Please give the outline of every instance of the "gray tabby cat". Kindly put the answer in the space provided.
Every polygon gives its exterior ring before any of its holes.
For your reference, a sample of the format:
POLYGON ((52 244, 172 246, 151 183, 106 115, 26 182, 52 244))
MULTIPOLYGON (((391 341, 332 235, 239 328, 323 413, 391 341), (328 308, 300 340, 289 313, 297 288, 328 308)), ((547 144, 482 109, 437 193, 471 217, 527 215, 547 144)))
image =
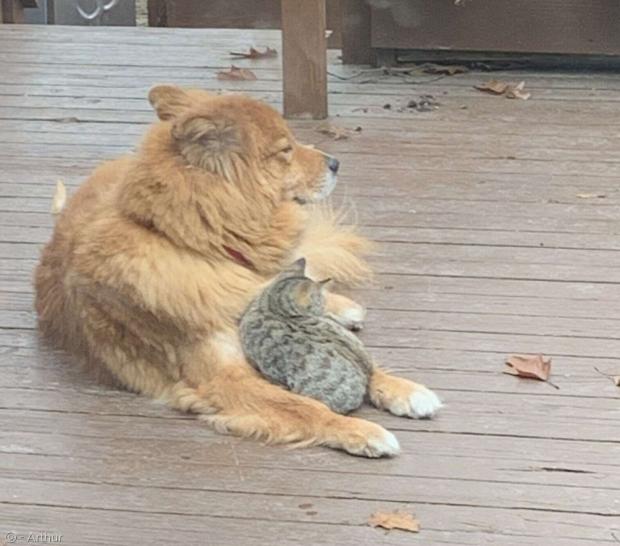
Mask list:
POLYGON ((323 290, 326 281, 316 282, 305 276, 305 259, 301 258, 281 274, 249 305, 241 320, 240 327, 241 341, 246 357, 267 378, 295 392, 321 401, 338 413, 347 413, 359 407, 363 402, 373 364, 362 343, 357 337, 325 313, 323 290))

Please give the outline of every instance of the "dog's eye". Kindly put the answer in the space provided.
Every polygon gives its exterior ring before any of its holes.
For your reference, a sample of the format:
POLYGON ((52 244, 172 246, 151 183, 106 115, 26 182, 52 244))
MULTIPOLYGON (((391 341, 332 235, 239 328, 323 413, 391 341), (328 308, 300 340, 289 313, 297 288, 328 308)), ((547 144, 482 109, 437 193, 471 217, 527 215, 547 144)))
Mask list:
POLYGON ((292 145, 288 145, 281 149, 281 153, 288 154, 292 152, 293 150, 293 149, 292 145))
POLYGON ((212 135, 202 135, 204 136, 200 136, 197 140, 199 144, 203 146, 208 147, 214 144, 214 139, 212 135))

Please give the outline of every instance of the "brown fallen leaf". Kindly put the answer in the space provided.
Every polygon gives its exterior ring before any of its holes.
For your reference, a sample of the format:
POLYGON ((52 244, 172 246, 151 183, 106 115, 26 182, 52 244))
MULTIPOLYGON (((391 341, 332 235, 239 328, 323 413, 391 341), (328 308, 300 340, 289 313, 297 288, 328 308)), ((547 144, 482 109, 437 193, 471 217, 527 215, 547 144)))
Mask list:
POLYGON ((601 198, 605 198, 608 197, 604 194, 588 193, 580 193, 576 195, 576 196, 581 199, 601 198))
POLYGON ((469 72, 469 69, 467 67, 460 65, 443 65, 432 63, 425 63, 420 66, 423 72, 431 74, 439 74, 452 75, 469 72))
POLYGON ((230 69, 226 71, 219 71, 217 74, 217 78, 220 80, 234 80, 239 81, 244 80, 248 81, 253 80, 257 80, 256 74, 250 70, 245 68, 241 68, 231 65, 230 69))
POLYGON ((494 80, 490 80, 484 83, 474 86, 478 90, 494 94, 500 95, 504 93, 508 87, 508 83, 502 81, 494 80))
POLYGON ((269 47, 267 47, 262 51, 251 46, 248 52, 230 52, 231 56, 236 58, 253 59, 272 58, 277 57, 277 50, 269 47))
POLYGON ((52 214, 59 214, 62 210, 66 202, 67 194, 66 188, 62 180, 58 180, 57 183, 54 195, 52 200, 51 211, 52 214))
POLYGON ((388 530, 397 529, 417 533, 420 529, 420 522, 410 514, 405 512, 395 511, 397 512, 376 512, 372 514, 368 520, 368 524, 373 527, 381 527, 388 530))
POLYGON ((348 139, 350 135, 349 131, 342 127, 332 124, 328 122, 325 122, 316 127, 316 131, 322 134, 326 135, 330 137, 334 140, 341 140, 348 139))
POLYGON ((514 83, 497 80, 490 80, 479 85, 473 86, 478 90, 492 94, 499 95, 503 95, 508 98, 526 100, 530 98, 531 93, 524 91, 525 82, 514 83))
POLYGON ((524 91, 525 82, 522 81, 515 85, 509 84, 505 92, 505 96, 508 98, 513 99, 529 100, 531 93, 524 91))
POLYGON ((548 381, 551 370, 551 358, 539 354, 534 356, 530 355, 513 355, 508 358, 505 363, 507 367, 504 371, 505 373, 521 377, 536 379, 543 381, 548 381))

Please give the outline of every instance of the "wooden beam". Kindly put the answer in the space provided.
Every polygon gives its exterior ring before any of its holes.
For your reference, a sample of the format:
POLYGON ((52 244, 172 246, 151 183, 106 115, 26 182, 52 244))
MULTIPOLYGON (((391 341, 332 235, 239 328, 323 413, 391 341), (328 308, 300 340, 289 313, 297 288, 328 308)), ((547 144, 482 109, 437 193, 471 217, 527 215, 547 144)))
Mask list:
POLYGON ((371 47, 371 9, 366 0, 341 0, 342 61, 347 64, 375 64, 375 55, 371 47))
POLYGON ((284 111, 285 117, 310 117, 314 119, 322 119, 328 116, 327 99, 327 65, 326 61, 327 41, 325 36, 326 24, 326 11, 325 0, 282 0, 283 63, 284 111))
MULTIPOLYGON (((534 53, 546 53, 576 55, 620 55, 620 35, 618 28, 619 4, 617 0, 519 0, 480 0, 463 2, 428 0, 407 0, 398 2, 399 9, 372 9, 372 41, 375 48, 402 50, 437 50, 440 43, 442 50, 475 52, 534 53), (413 27, 415 20, 424 23, 413 27)), ((452 58, 458 62, 456 55, 452 58)))

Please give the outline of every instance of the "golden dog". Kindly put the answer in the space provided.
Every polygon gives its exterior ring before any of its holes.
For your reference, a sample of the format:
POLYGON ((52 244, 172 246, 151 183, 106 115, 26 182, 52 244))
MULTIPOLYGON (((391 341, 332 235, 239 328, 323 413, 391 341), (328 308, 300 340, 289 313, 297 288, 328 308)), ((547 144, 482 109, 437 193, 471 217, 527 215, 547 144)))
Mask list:
MULTIPOLYGON (((262 103, 243 96, 216 96, 200 90, 183 90, 174 86, 156 86, 148 96, 160 120, 150 128, 137 154, 102 164, 76 193, 58 220, 52 239, 45 248, 35 274, 36 304, 41 331, 59 345, 76 354, 124 388, 166 401, 172 407, 199 414, 218 430, 272 442, 327 446, 370 457, 395 455, 400 448, 395 437, 384 428, 365 420, 333 413, 322 403, 287 391, 263 379, 244 359, 237 335, 237 319, 250 300, 265 283, 297 257, 306 256, 310 273, 344 282, 360 280, 369 270, 360 257, 367 243, 352 231, 337 227, 335 219, 319 214, 307 204, 327 196, 335 184, 338 161, 296 141, 279 113, 262 103)), ((421 385, 389 375, 377 368, 371 378, 370 402, 399 416, 431 417, 441 405, 435 394, 421 385)), ((328 307, 333 316, 352 327, 364 318, 361 306, 342 296, 329 294, 328 307)))

